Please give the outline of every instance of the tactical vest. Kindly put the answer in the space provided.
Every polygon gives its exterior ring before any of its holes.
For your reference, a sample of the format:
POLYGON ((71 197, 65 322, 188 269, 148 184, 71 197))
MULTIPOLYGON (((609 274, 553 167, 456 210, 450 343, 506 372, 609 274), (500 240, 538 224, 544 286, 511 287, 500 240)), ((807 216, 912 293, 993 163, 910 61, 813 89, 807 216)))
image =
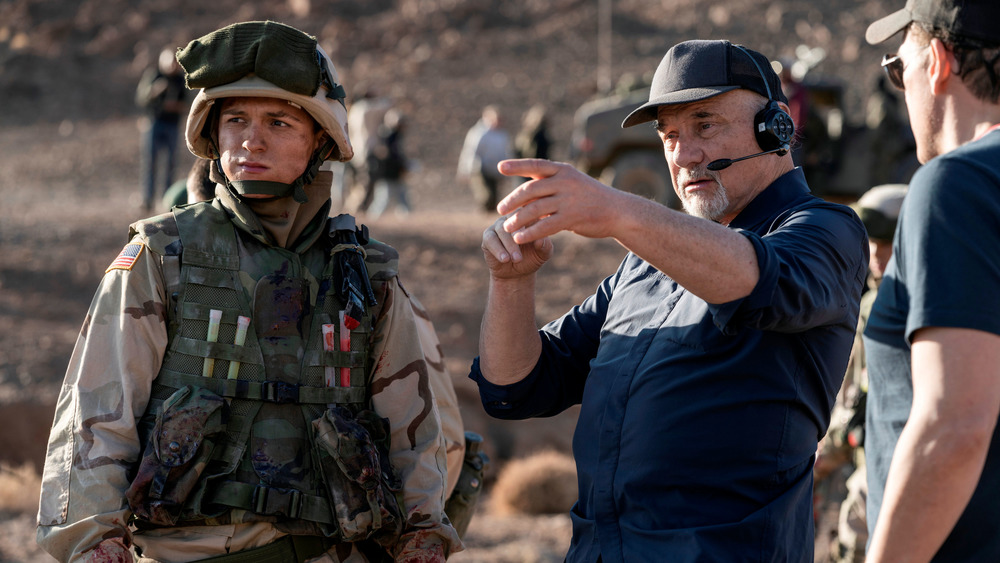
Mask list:
POLYGON ((389 423, 370 410, 369 381, 373 307, 396 270, 396 252, 384 244, 367 240, 367 231, 355 229, 353 217, 342 215, 329 221, 329 240, 320 240, 301 255, 239 235, 222 206, 206 202, 175 208, 171 214, 138 223, 132 229, 178 235, 154 253, 162 255, 167 294, 168 347, 138 429, 146 448, 127 495, 140 527, 268 521, 287 533, 319 535, 343 541, 399 535, 402 519, 397 496, 400 488, 388 460, 389 423), (349 349, 342 349, 340 314, 346 311, 350 329, 349 349), (249 319, 243 335, 239 317, 249 319))

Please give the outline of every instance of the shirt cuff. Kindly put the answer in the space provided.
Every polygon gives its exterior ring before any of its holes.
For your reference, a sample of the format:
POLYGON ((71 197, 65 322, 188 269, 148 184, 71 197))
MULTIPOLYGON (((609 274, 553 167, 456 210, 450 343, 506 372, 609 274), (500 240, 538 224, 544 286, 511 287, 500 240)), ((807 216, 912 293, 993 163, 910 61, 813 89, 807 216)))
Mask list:
POLYGON ((765 244, 759 235, 753 232, 744 230, 737 230, 738 233, 746 237, 752 243, 757 259, 759 274, 758 281, 751 293, 745 297, 721 304, 708 304, 708 308, 713 317, 714 324, 723 334, 732 335, 738 330, 731 325, 739 323, 741 316, 747 312, 764 308, 771 305, 778 280, 778 265, 776 260, 771 259, 765 244))
POLYGON ((522 398, 530 396, 536 380, 541 371, 539 364, 536 364, 532 371, 520 381, 506 385, 498 385, 487 380, 482 373, 478 355, 473 361, 468 377, 478 385, 481 400, 486 412, 496 418, 504 418, 504 413, 510 412, 522 398))

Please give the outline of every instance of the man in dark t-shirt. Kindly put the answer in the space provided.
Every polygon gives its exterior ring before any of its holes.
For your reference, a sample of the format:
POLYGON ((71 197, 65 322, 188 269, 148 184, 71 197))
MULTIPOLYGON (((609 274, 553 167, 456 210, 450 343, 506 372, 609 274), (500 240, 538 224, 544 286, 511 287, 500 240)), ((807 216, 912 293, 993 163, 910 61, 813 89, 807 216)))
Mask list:
POLYGON ((869 26, 866 40, 875 45, 903 31, 903 41, 897 55, 886 55, 883 65, 891 82, 903 89, 922 167, 911 180, 895 236, 893 253, 864 335, 870 379, 865 442, 869 484, 868 521, 871 534, 867 561, 1000 561, 1000 432, 997 422, 1000 411, 1000 255, 1000 81, 1000 4, 992 0, 910 0, 905 8, 869 26))

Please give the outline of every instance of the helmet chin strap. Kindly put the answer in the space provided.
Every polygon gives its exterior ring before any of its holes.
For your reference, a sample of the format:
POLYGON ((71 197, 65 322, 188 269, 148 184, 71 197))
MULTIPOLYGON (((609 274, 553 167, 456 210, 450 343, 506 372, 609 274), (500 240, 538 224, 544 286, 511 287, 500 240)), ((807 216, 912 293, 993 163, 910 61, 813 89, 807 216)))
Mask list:
POLYGON ((313 154, 303 174, 291 183, 285 183, 261 180, 231 180, 226 176, 222 167, 221 158, 215 159, 215 168, 231 192, 239 196, 246 195, 267 195, 279 198, 292 196, 295 201, 301 204, 309 201, 303 186, 311 184, 315 179, 322 164, 336 146, 332 139, 327 139, 325 143, 313 154))

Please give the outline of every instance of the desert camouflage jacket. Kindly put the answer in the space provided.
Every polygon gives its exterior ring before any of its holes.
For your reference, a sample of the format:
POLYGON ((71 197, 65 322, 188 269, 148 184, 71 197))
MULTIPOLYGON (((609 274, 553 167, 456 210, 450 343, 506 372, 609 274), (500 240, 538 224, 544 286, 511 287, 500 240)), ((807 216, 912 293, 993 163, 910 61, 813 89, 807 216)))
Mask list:
MULTIPOLYGON (((130 472, 143 452, 136 426, 150 400, 151 388, 169 344, 165 313, 167 302, 163 255, 153 249, 169 248, 177 233, 138 231, 104 276, 84 322, 61 389, 47 451, 38 518, 38 543, 60 561, 89 561, 101 557, 95 548, 104 540, 119 538, 126 545, 136 544, 145 558, 164 562, 191 561, 266 545, 286 534, 269 522, 243 522, 236 517, 224 525, 171 527, 137 531, 129 525, 131 512, 125 498, 130 472)), ((419 560, 434 560, 433 553, 446 554, 462 549, 462 543, 443 513, 446 479, 454 483, 464 446, 460 419, 433 327, 418 301, 408 294, 393 271, 372 284, 378 299, 372 337, 370 387, 373 410, 389 420, 391 465, 401 479, 405 526, 394 553, 398 561, 415 555, 419 560), (435 391, 451 396, 437 398, 446 405, 440 411, 435 404, 435 391), (457 466, 450 476, 446 466, 457 466)), ((251 237, 268 242, 252 212, 222 189, 214 205, 226 211, 241 238, 251 237)), ((326 252, 317 242, 326 226, 319 224, 308 227, 293 249, 306 265, 320 263, 314 254, 326 252)), ((367 561, 352 543, 335 546, 316 561, 359 562, 367 561)), ((244 279, 244 288, 256 280, 244 279)))

